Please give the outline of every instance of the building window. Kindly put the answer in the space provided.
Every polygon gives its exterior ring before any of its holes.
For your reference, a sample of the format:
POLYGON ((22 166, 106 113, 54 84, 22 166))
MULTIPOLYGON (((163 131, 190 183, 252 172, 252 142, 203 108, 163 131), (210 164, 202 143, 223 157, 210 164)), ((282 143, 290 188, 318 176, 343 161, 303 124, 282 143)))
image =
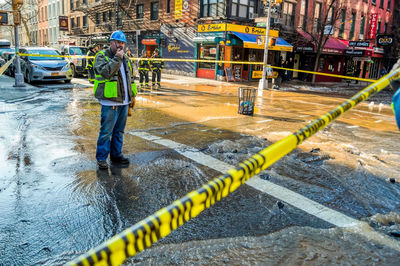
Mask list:
MULTIPOLYGON (((205 45, 201 44, 199 49, 198 50, 198 58, 204 60, 216 60, 217 47, 214 43, 214 45, 205 45)), ((197 65, 202 69, 215 69, 215 63, 207 62, 201 62, 197 65)))
MULTIPOLYGON (((234 17, 246 18, 250 18, 250 14, 258 13, 256 11, 256 1, 254 0, 232 0, 231 12, 231 16, 234 17)), ((219 15, 218 12, 215 14, 211 13, 210 16, 218 16, 223 14, 221 11, 219 15)), ((217 8, 216 4, 211 4, 215 6, 209 6, 211 7, 216 7, 212 9, 215 9, 217 8)), ((209 2, 215 2, 217 1, 213 1, 209 0, 209 2)), ((221 2, 223 1, 219 1, 217 2, 221 2)))
POLYGON ((356 17, 356 13, 352 13, 351 27, 350 32, 349 40, 352 40, 354 36, 355 27, 356 17))
POLYGON ((380 0, 380 6, 379 6, 382 10, 384 7, 384 0, 380 0))
POLYGON ((87 0, 83 0, 83 5, 86 5, 87 4, 87 0))
POLYGON ((387 9, 388 11, 391 10, 391 0, 388 0, 387 5, 387 9))
POLYGON ((96 13, 96 23, 97 25, 100 24, 100 13, 96 13))
POLYGON ((75 28, 75 19, 73 18, 71 18, 71 27, 72 29, 75 28))
POLYGON ((378 21, 377 28, 376 29, 376 33, 379 34, 380 34, 381 30, 381 21, 378 21))
POLYGON ((102 13, 103 23, 107 22, 108 18, 108 11, 106 11, 102 13))
MULTIPOLYGON (((200 3, 200 17, 211 17, 222 16, 225 14, 224 5, 224 1, 222 0, 201 0, 200 3)), ((236 0, 232 0, 234 1, 236 0)))
POLYGON ((117 14, 117 26, 122 26, 122 11, 118 11, 117 14))
POLYGON ((74 8, 74 1, 72 0, 70 0, 70 9, 73 10, 74 8))
POLYGON ((170 7, 171 1, 169 0, 167 0, 167 4, 166 11, 168 13, 170 13, 170 7))
POLYGON ((76 20, 76 25, 79 29, 80 27, 80 17, 77 17, 76 20))
POLYGON ((87 16, 85 16, 87 15, 83 16, 83 27, 87 27, 87 16))
POLYGON ((344 31, 345 27, 346 11, 347 10, 342 9, 341 14, 341 19, 339 33, 339 37, 343 38, 344 31))
POLYGON ((136 7, 136 18, 139 19, 144 17, 144 5, 142 4, 138 5, 136 7))
POLYGON ((304 30, 306 30, 306 26, 307 26, 306 20, 307 18, 306 13, 308 9, 308 0, 302 0, 301 3, 300 12, 300 16, 299 27, 304 30))
POLYGON ((296 5, 295 3, 287 2, 285 1, 283 5, 282 14, 282 24, 290 27, 294 28, 295 17, 296 9, 296 5))
POLYGON ((159 3, 157 2, 152 2, 151 5, 151 20, 158 20, 159 8, 159 3))
POLYGON ((315 5, 314 16, 314 20, 313 31, 316 33, 320 31, 321 25, 321 19, 320 21, 322 3, 318 2, 316 2, 315 5))
POLYGON ((371 3, 374 5, 376 5, 376 0, 372 0, 371 3))
POLYGON ((363 39, 364 37, 364 33, 365 21, 365 17, 363 14, 361 18, 360 28, 360 32, 359 39, 363 39))
POLYGON ((112 11, 110 8, 108 16, 110 21, 112 21, 113 15, 112 11))
POLYGON ((384 33, 387 34, 388 27, 388 23, 385 23, 384 26, 384 33))

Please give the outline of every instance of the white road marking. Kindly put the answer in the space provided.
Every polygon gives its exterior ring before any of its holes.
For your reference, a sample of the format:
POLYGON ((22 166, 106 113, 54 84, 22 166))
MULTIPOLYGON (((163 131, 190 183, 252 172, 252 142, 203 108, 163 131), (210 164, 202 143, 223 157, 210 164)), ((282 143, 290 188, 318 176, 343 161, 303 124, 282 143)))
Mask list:
MULTIPOLYGON (((365 222, 360 221, 335 210, 331 209, 286 188, 273 183, 269 181, 260 179, 258 174, 247 181, 246 184, 262 192, 272 196, 318 218, 338 227, 346 228, 349 231, 360 234, 371 240, 373 240, 397 250, 400 251, 400 243, 389 237, 375 231, 365 222)), ((174 141, 149 134, 145 132, 128 132, 130 134, 141 138, 164 146, 173 149, 182 155, 198 163, 213 169, 222 173, 225 173, 235 167, 233 166, 201 152, 197 149, 174 141)))

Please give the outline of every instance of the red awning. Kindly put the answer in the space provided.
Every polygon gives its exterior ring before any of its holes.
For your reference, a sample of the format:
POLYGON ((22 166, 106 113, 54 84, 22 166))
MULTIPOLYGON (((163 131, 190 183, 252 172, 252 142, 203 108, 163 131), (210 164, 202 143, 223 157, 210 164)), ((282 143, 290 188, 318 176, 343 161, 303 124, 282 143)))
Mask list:
MULTIPOLYGON (((343 43, 338 39, 333 37, 329 37, 322 51, 322 53, 337 54, 344 54, 345 50, 348 49, 348 46, 343 43)), ((307 40, 307 41, 312 42, 312 36, 309 34, 303 31, 298 31, 301 36, 307 40)), ((314 48, 315 50, 315 45, 313 42, 314 48)))
POLYGON ((143 39, 142 42, 143 45, 158 45, 157 43, 157 39, 143 39))
POLYGON ((329 37, 323 49, 323 52, 328 53, 341 54, 345 53, 344 52, 348 47, 344 44, 338 39, 331 37, 329 37))

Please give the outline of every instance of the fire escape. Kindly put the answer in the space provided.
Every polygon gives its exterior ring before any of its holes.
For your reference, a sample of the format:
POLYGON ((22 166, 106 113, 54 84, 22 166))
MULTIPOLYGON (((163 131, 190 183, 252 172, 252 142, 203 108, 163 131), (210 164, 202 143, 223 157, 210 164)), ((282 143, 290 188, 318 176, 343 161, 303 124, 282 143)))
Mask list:
MULTIPOLYGON (((152 21, 150 18, 150 14, 144 14, 144 18, 136 19, 136 8, 137 0, 98 0, 91 3, 87 3, 88 0, 76 0, 71 11, 79 11, 81 12, 94 22, 96 28, 96 32, 107 33, 120 29, 126 32, 132 32, 138 30, 159 30, 161 26, 160 20, 156 20, 152 21)), ((75 32, 86 34, 95 30, 89 31, 87 27, 82 27, 71 30, 75 36, 75 32)))

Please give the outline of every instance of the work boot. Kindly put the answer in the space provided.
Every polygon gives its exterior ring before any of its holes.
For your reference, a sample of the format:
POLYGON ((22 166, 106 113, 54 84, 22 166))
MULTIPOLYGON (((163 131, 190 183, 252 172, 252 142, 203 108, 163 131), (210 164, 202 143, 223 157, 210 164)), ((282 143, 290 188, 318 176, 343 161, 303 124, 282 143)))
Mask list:
POLYGON ((129 164, 129 159, 123 156, 116 158, 110 157, 110 158, 113 163, 124 164, 129 164))
POLYGON ((99 169, 105 170, 108 169, 108 165, 106 161, 105 160, 103 161, 97 161, 97 162, 99 169))

